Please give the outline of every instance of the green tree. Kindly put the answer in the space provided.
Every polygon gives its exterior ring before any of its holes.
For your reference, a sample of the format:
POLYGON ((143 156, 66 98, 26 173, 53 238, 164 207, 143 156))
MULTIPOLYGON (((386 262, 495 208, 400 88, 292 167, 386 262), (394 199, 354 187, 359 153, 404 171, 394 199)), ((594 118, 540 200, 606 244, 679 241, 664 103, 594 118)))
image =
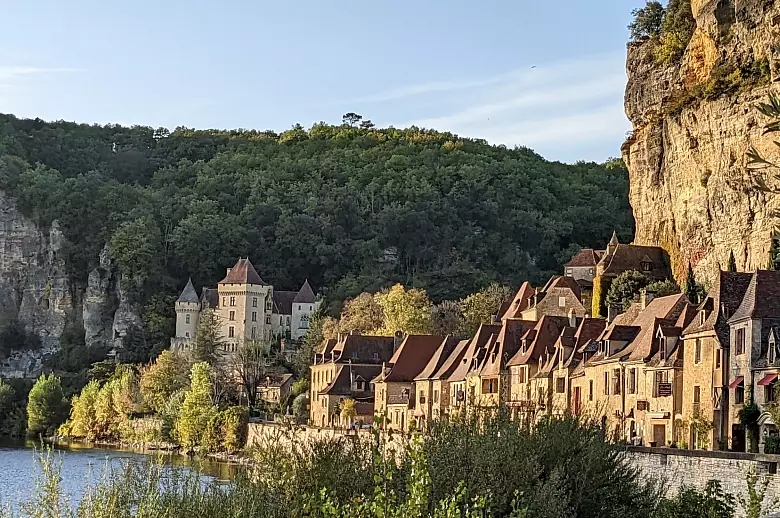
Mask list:
POLYGON ((100 433, 99 429, 98 418, 96 412, 96 404, 100 390, 100 382, 92 380, 82 389, 81 393, 73 397, 71 403, 70 419, 61 428, 61 433, 69 437, 82 438, 92 441, 98 438, 100 433))
POLYGON ((370 333, 383 327, 385 320, 384 308, 378 297, 369 293, 362 293, 353 299, 346 302, 342 311, 338 326, 339 330, 347 333, 355 331, 363 334, 370 333))
POLYGON ((52 374, 40 376, 33 386, 28 396, 27 414, 28 418, 27 429, 29 435, 35 436, 52 432, 67 418, 67 403, 64 399, 60 378, 52 374))
POLYGON ((398 330, 408 334, 429 334, 431 326, 431 304, 424 290, 411 288, 407 290, 400 284, 396 284, 388 290, 376 294, 377 303, 381 306, 384 319, 382 327, 374 332, 382 335, 393 336, 398 330))
POLYGON ((655 297, 663 297, 681 293, 681 290, 679 286, 675 281, 667 279, 662 281, 656 281, 649 284, 645 287, 646 291, 654 294, 655 297))
POLYGON ((109 256, 115 261, 125 278, 139 286, 143 284, 147 279, 159 276, 162 268, 161 259, 163 255, 162 236, 156 221, 151 216, 147 216, 123 223, 113 234, 109 243, 109 256))
POLYGON ((198 445, 201 437, 205 430, 210 419, 215 411, 212 405, 211 397, 212 389, 209 363, 201 362, 193 365, 191 371, 191 385, 185 395, 176 424, 176 434, 182 446, 191 450, 198 445))
POLYGON ((208 309, 201 312, 199 319, 192 351, 192 358, 194 362, 205 362, 212 366, 216 362, 223 344, 223 340, 220 329, 220 323, 219 318, 215 311, 208 309))
POLYGON ((727 269, 727 271, 732 272, 737 272, 736 260, 733 251, 734 250, 730 251, 727 269))
POLYGON ((141 368, 140 379, 140 394, 142 399, 148 407, 156 412, 161 413, 172 395, 187 386, 187 371, 186 362, 178 355, 169 351, 164 351, 151 365, 141 368))
POLYGON ((626 311, 633 301, 637 301, 642 290, 650 283, 650 280, 643 274, 635 270, 630 270, 618 275, 612 282, 607 293, 606 300, 607 307, 615 307, 622 311, 626 311))
POLYGON ((656 52, 656 57, 661 61, 668 64, 677 63, 682 56, 692 37, 696 25, 692 13, 691 0, 669 0, 663 18, 660 35, 661 43, 656 52))
POLYGON ((633 21, 628 26, 630 33, 631 41, 637 42, 645 38, 654 38, 660 35, 665 12, 664 8, 660 2, 652 0, 647 0, 645 7, 632 10, 633 21))
POLYGON ((293 401, 292 406, 292 410, 293 414, 300 420, 304 420, 308 415, 308 411, 309 399, 308 394, 304 393, 300 393, 293 401))
POLYGON ((719 482, 715 480, 709 480, 703 490, 688 486, 682 486, 674 497, 662 500, 656 513, 657 518, 676 518, 680 517, 701 518, 734 518, 736 509, 736 500, 734 496, 724 490, 719 482))
POLYGON ((431 330, 432 334, 442 336, 451 335, 459 337, 464 336, 468 333, 462 307, 460 303, 455 301, 444 301, 431 307, 431 330))
POLYGON ((703 287, 696 280, 693 269, 690 263, 688 265, 684 287, 685 294, 692 303, 696 304, 700 302, 706 294, 706 292, 703 287))
POLYGON ((11 421, 11 415, 16 394, 12 386, 0 379, 0 436, 5 428, 7 423, 11 421))
POLYGON ((461 306, 464 316, 467 333, 469 335, 473 334, 481 324, 491 323, 493 317, 497 316, 502 304, 512 295, 511 288, 497 284, 491 284, 491 285, 467 297, 461 302, 461 306))

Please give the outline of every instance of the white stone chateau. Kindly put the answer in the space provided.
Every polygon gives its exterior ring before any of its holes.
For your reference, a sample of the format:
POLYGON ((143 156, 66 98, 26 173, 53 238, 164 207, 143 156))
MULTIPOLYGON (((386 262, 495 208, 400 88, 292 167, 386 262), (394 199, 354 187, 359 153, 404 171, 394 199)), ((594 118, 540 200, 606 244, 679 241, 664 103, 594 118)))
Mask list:
POLYGON ((171 350, 188 350, 195 337, 200 317, 204 311, 213 311, 217 314, 226 353, 235 351, 238 345, 246 341, 279 338, 301 339, 307 332, 311 315, 321 303, 306 280, 299 291, 279 291, 263 281, 248 258, 242 258, 231 268, 227 269, 227 274, 218 284, 217 288, 204 288, 199 297, 190 279, 175 304, 177 317, 176 334, 171 340, 171 350))

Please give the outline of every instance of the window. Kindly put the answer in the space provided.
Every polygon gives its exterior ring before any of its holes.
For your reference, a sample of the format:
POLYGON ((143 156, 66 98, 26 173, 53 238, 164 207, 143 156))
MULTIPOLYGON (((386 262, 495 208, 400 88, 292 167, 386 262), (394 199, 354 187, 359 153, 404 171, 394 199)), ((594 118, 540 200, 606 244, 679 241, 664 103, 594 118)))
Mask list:
POLYGON ((594 397, 594 384, 593 380, 589 380, 589 401, 593 401, 594 397))
POLYGON ((271 315, 267 315, 266 318, 266 324, 271 324, 271 315))
POLYGON ((438 390, 434 390, 433 393, 433 401, 434 403, 438 403, 439 399, 439 392, 438 390))
POLYGON ((231 307, 236 305, 236 297, 230 297, 230 305, 231 307))
POLYGON ((566 271, 567 275, 571 276, 573 272, 573 269, 572 268, 568 268, 566 271))
POLYGON ((256 322, 257 320, 257 312, 252 311, 252 322, 256 322))
POLYGON ((229 319, 230 321, 234 321, 235 319, 235 311, 230 311, 229 314, 229 319))
POLYGON ((258 303, 258 301, 257 297, 253 297, 253 307, 257 307, 258 303))
POLYGON ((743 404, 744 402, 744 383, 740 383, 734 390, 735 390, 735 394, 734 399, 736 404, 743 404))
POLYGON ((671 385, 668 381, 668 371, 655 371, 654 390, 654 397, 666 397, 671 395, 671 385))
POLYGON ((768 345, 768 350, 767 357, 770 364, 775 363, 777 355, 776 344, 774 338, 774 333, 773 333, 769 340, 768 345))
POLYGON ((233 338, 235 335, 235 330, 233 326, 230 326, 228 329, 228 336, 229 338, 233 338))
POLYGON ((768 404, 775 401, 775 396, 774 391, 775 383, 773 382, 771 383, 770 383, 764 387, 765 391, 764 398, 765 396, 765 404, 768 404))
POLYGON ((715 350, 715 368, 720 368, 721 366, 722 350, 719 348, 715 350))
POLYGON ((563 308, 566 307, 566 297, 559 297, 558 303, 559 307, 563 308))
POLYGON ((745 328, 740 328, 735 330, 735 355, 741 355, 745 353, 745 328))
POLYGON ((251 329, 251 338, 254 339, 256 338, 256 328, 253 326, 251 329))
POLYGON ((269 299, 266 303, 266 310, 272 310, 272 303, 269 299))
POLYGON ((604 385, 604 395, 609 395, 609 373, 605 372, 603 377, 604 385))
POLYGON ((635 394, 637 390, 637 369, 632 367, 629 371, 629 379, 628 394, 635 394))
POLYGON ((565 385, 566 379, 562 377, 558 377, 560 378, 556 378, 556 393, 565 393, 565 385))
POLYGON ((642 261, 641 264, 642 271, 646 272, 650 272, 652 269, 653 265, 652 263, 647 261, 642 261))
POLYGON ((226 301, 226 297, 223 296, 222 299, 222 306, 226 306, 227 305, 226 301))
POLYGON ((614 369, 613 371, 612 384, 613 382, 612 391, 612 395, 617 395, 621 394, 621 378, 622 378, 620 369, 614 369))
POLYGON ((301 315, 300 328, 305 329, 309 328, 309 315, 303 314, 305 315, 301 315))
POLYGON ((289 326, 290 326, 290 318, 292 317, 288 316, 286 318, 286 325, 289 326))
POLYGON ((190 333, 189 332, 185 332, 185 337, 188 338, 190 337, 190 333))
POLYGON ((352 359, 358 359, 358 353, 357 351, 353 351, 352 354, 352 359))
POLYGON ((373 360, 375 361, 379 361, 380 357, 378 352, 374 352, 373 355, 373 360))
POLYGON ((279 325, 282 326, 283 324, 283 318, 281 315, 279 318, 279 325))
POLYGON ((298 308, 299 312, 302 308, 301 305, 299 305, 298 308))
POLYGON ((699 386, 694 386, 693 395, 693 410, 698 413, 700 411, 701 395, 701 390, 699 386))
POLYGON ((702 361, 702 343, 701 339, 697 338, 695 342, 695 364, 700 364, 702 361))
POLYGON ((521 384, 526 382, 525 381, 525 372, 524 368, 520 368, 517 372, 517 382, 521 384))
POLYGON ((425 392, 421 390, 419 394, 419 399, 420 403, 426 403, 425 392))
POLYGON ((191 315, 187 314, 185 316, 185 322, 186 324, 190 324, 190 316, 191 315))

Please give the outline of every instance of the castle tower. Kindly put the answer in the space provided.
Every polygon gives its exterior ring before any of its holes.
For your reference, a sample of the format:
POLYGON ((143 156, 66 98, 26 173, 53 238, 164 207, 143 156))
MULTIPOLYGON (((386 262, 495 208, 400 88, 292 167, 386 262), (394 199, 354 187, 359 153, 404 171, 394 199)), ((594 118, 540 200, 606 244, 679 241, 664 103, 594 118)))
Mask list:
POLYGON ((194 338, 198 323, 198 319, 201 308, 199 298, 192 283, 190 278, 184 289, 175 303, 176 319, 176 334, 172 342, 173 349, 178 345, 183 345, 194 338))
POLYGON ((226 276, 217 286, 219 300, 217 312, 227 352, 233 352, 238 346, 246 341, 255 340, 266 340, 272 337, 272 326, 271 315, 273 308, 273 288, 262 280, 252 264, 248 259, 241 259, 231 268, 227 270, 226 276))
POLYGON ((311 316, 320 304, 307 279, 293 300, 292 307, 292 314, 291 337, 294 341, 303 337, 306 333, 308 329, 311 316))

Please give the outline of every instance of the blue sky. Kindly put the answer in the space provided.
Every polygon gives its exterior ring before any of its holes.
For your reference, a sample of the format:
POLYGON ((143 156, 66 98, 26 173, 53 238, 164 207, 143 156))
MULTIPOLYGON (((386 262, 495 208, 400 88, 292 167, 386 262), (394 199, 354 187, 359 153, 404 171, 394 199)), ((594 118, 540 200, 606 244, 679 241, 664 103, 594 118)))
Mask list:
POLYGON ((380 126, 421 125, 510 146, 525 145, 554 161, 601 160, 617 155, 629 124, 621 107, 625 82, 625 45, 631 9, 644 4, 644 0, 482 0, 397 0, 393 2, 346 0, 288 0, 269 2, 258 0, 125 0, 0 0, 3 22, 0 34, 0 112, 45 119, 174 127, 285 129, 298 122, 307 127, 316 121, 339 122, 343 113, 354 110, 380 126))

